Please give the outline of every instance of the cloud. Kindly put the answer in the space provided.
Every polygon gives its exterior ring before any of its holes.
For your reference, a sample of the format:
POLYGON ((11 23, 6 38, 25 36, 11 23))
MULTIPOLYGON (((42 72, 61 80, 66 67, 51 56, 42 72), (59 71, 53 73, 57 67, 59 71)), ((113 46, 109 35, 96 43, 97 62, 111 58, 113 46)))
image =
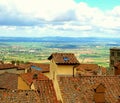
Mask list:
POLYGON ((63 14, 71 9, 71 11, 74 7, 75 3, 74 4, 73 0, 65 0, 67 1, 62 0, 43 0, 45 1, 41 0, 20 0, 22 1, 16 0, 4 0, 4 3, 2 3, 5 7, 6 5, 6 8, 10 10, 10 9, 12 10, 13 8, 15 12, 15 10, 21 14, 26 15, 31 17, 31 16, 35 18, 43 19, 49 21, 53 20, 56 17, 61 15, 62 14, 63 14), (10 5, 7 4, 9 3, 10 5), (66 3, 67 2, 67 5, 66 3))
POLYGON ((16 36, 20 36, 21 34, 27 36, 42 36, 55 35, 60 36, 58 35, 69 36, 108 36, 116 34, 119 34, 120 22, 120 6, 116 6, 114 9, 107 11, 103 11, 96 7, 89 7, 88 4, 84 3, 85 2, 76 3, 72 0, 1 0, 0 3, 0 35, 6 34, 7 35, 14 36, 16 33, 16 36))

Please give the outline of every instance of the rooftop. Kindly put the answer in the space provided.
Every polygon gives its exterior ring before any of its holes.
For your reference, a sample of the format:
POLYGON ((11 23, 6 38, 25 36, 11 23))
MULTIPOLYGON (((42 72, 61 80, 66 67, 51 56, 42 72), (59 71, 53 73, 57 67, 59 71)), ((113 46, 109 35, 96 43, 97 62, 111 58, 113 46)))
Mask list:
POLYGON ((31 63, 31 62, 27 64, 22 64, 18 65, 18 70, 25 69, 31 69, 29 68, 39 70, 40 72, 45 73, 50 71, 50 65, 49 64, 41 63, 31 63))
POLYGON ((40 99, 40 103, 58 103, 56 95, 52 81, 53 80, 38 80, 34 82, 35 87, 39 94, 40 99))
POLYGON ((28 69, 32 66, 29 64, 20 64, 16 67, 18 67, 18 70, 21 70, 28 69))
POLYGON ((100 67, 96 64, 81 64, 75 68, 77 68, 77 70, 86 70, 90 71, 98 69, 100 67))
POLYGON ((100 74, 100 70, 102 75, 105 74, 106 74, 106 68, 103 67, 96 64, 81 64, 76 67, 77 72, 82 74, 83 75, 94 75, 100 74), (96 74, 96 73, 97 73, 98 74, 96 74))
POLYGON ((93 96, 95 92, 94 89, 96 89, 99 84, 100 86, 101 82, 105 87, 106 88, 105 91, 105 99, 106 103, 116 103, 118 100, 119 95, 120 97, 120 77, 116 76, 86 76, 74 77, 62 76, 58 76, 58 80, 62 96, 63 100, 64 103, 93 103, 94 101, 94 96, 93 96))
POLYGON ((50 64, 38 63, 31 63, 31 69, 36 69, 42 72, 43 73, 49 72, 50 70, 50 64))
POLYGON ((43 103, 39 101, 39 98, 36 91, 30 90, 0 90, 0 103, 43 103))
POLYGON ((70 65, 74 65, 79 64, 79 62, 73 53, 55 53, 51 54, 48 58, 49 60, 53 59, 55 62, 55 63, 59 65, 59 64, 63 64, 64 65, 65 64, 70 65))
POLYGON ((13 64, 0 64, 0 70, 7 69, 13 69, 18 67, 13 64))
POLYGON ((35 80, 33 79, 40 80, 48 80, 49 78, 43 74, 39 72, 28 72, 30 73, 26 73, 20 74, 20 76, 28 85, 32 85, 30 84, 35 80), (35 78, 34 79, 34 77, 35 77, 35 78))
POLYGON ((5 72, 6 73, 0 74, 0 88, 11 89, 17 89, 18 83, 18 75, 13 73, 9 73, 5 72))

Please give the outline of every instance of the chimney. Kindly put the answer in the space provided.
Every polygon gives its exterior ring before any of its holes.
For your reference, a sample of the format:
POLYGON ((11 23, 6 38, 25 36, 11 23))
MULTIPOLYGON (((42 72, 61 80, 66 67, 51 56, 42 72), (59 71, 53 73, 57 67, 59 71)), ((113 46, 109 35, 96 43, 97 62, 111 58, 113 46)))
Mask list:
POLYGON ((99 84, 95 90, 94 97, 94 99, 95 103, 105 103, 105 89, 106 89, 104 85, 102 84, 103 83, 99 84))

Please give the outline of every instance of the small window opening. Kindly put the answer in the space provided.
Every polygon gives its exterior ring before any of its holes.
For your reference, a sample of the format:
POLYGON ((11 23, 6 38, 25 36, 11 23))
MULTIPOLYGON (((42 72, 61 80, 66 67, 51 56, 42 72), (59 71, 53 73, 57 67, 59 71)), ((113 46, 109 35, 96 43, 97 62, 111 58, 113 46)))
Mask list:
POLYGON ((33 79, 38 79, 38 75, 36 74, 34 74, 33 77, 33 79))
POLYGON ((63 57, 63 58, 65 62, 69 61, 69 58, 67 57, 63 57))
POLYGON ((26 93, 26 96, 28 96, 28 93, 26 93))

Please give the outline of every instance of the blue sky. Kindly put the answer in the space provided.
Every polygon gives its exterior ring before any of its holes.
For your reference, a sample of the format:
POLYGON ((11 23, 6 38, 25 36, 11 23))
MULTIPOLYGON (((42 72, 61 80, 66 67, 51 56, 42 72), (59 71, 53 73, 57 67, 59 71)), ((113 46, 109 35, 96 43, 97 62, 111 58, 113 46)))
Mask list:
POLYGON ((114 7, 119 6, 120 6, 120 0, 75 0, 76 3, 85 2, 86 3, 91 7, 96 7, 103 10, 112 10, 114 7))
POLYGON ((120 0, 0 0, 0 36, 11 37, 11 36, 20 37, 34 37, 53 36, 58 36, 79 37, 120 37, 120 0))

